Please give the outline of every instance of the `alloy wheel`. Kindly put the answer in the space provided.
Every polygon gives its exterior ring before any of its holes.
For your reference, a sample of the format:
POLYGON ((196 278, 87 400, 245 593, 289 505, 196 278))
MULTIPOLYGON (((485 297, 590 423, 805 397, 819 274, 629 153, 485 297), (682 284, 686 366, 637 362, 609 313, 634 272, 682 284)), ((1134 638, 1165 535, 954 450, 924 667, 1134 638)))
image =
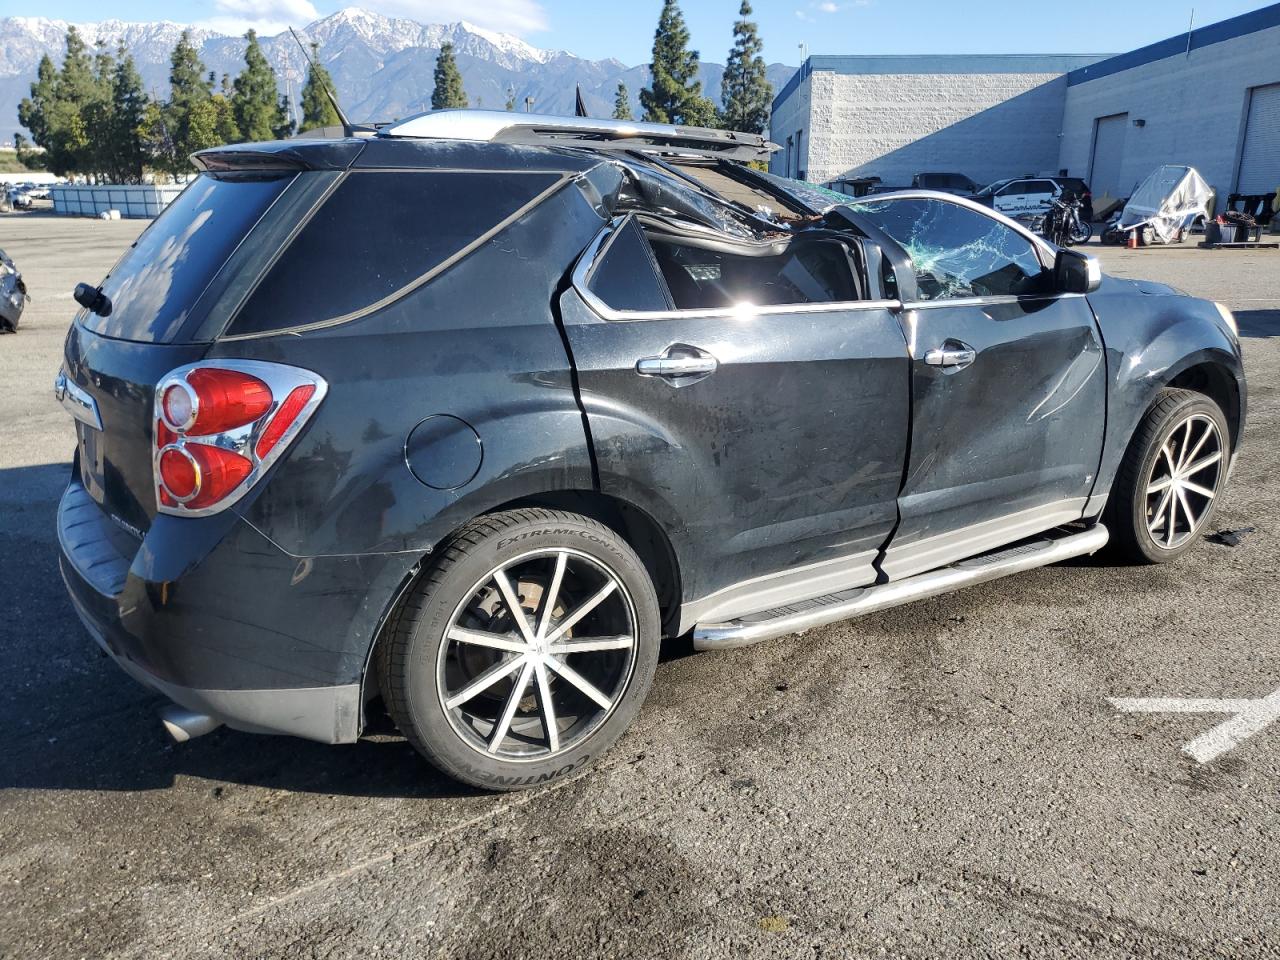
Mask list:
POLYGON ((597 730, 623 697, 636 663, 637 622, 633 603, 618 575, 597 559, 571 549, 551 549, 526 554, 498 565, 476 583, 454 612, 441 644, 437 670, 439 699, 452 728, 466 744, 484 755, 508 761, 535 761, 572 750, 597 730))
POLYGON ((1145 497, 1147 530, 1155 545, 1168 550, 1177 549, 1194 535, 1209 512, 1220 485, 1224 452, 1221 434, 1214 420, 1202 414, 1193 414, 1172 429, 1161 447, 1148 474, 1145 497))

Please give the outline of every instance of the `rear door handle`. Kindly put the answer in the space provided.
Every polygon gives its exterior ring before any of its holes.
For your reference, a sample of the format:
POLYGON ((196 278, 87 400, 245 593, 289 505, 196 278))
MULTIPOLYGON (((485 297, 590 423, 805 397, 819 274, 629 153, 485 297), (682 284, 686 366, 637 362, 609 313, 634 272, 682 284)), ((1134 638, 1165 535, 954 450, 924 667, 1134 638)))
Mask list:
POLYGON ((944 368, 962 369, 973 363, 976 358, 976 351, 967 345, 956 341, 949 341, 944 347, 932 349, 926 353, 924 359, 926 364, 944 368))
POLYGON ((698 348, 683 344, 675 344, 670 347, 660 356, 641 358, 636 362, 635 369, 639 375, 662 378, 673 386, 685 386, 703 379, 716 371, 718 367, 718 361, 714 356, 698 348))

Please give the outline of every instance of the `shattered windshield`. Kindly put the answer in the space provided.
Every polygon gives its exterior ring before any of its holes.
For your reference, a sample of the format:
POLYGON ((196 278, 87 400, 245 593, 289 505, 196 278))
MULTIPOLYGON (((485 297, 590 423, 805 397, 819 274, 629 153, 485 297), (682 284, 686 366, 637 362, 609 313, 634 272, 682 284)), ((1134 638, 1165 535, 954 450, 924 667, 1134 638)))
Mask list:
POLYGON ((1030 241, 1013 229, 981 213, 957 204, 935 199, 905 198, 867 201, 849 204, 849 209, 877 225, 903 248, 913 264, 920 299, 927 300, 1030 294, 1042 291, 1046 273, 1030 241))

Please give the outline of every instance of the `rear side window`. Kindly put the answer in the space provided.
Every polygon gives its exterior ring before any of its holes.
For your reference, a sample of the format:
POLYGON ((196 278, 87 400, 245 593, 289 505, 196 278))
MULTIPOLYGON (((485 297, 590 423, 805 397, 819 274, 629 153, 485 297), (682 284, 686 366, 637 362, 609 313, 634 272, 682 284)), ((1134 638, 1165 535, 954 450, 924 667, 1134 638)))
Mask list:
POLYGON ((622 311, 703 311, 736 307, 742 305, 763 306, 856 301, 860 296, 849 251, 840 241, 823 239, 795 239, 777 253, 762 253, 744 247, 740 252, 726 244, 703 245, 664 234, 648 234, 633 220, 624 225, 595 264, 588 288, 611 308, 622 311))
POLYGON ((353 171, 340 184, 296 236, 250 296, 231 327, 231 334, 252 334, 327 321, 339 321, 376 308, 419 286, 471 249, 488 234, 560 180, 560 174, 468 171, 392 171, 353 171))
POLYGON ((205 174, 198 177, 179 195, 139 238, 101 285, 113 307, 106 318, 87 312, 82 324, 92 332, 119 339, 149 342, 171 342, 177 335, 197 300, 240 241, 292 180, 294 175, 215 177, 205 174))

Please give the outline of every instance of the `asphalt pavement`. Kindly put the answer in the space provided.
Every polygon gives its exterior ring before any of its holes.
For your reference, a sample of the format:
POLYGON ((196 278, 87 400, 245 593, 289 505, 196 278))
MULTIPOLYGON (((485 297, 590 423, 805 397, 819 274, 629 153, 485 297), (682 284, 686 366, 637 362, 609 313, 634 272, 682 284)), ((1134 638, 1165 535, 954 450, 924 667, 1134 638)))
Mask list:
POLYGON ((385 721, 359 745, 333 747, 222 730, 182 746, 169 742, 155 716, 160 702, 100 655, 75 618, 58 575, 53 518, 74 445, 72 425, 50 394, 78 280, 98 281, 144 224, 0 215, 0 244, 26 274, 33 298, 17 335, 0 338, 0 721, 0 956, 7 957, 700 957, 1276 957, 1280 940, 1280 724, 1262 724, 1205 764, 1182 749, 1230 716, 1187 712, 1123 712, 1108 698, 1263 699, 1280 689, 1280 251, 1098 250, 1109 272, 1161 280, 1229 304, 1240 318, 1251 390, 1246 446, 1214 527, 1249 531, 1235 547, 1206 541, 1171 567, 1116 567, 1080 560, 754 647, 720 654, 668 654, 637 725, 596 768, 554 787, 501 797, 469 791, 433 772, 385 721))

